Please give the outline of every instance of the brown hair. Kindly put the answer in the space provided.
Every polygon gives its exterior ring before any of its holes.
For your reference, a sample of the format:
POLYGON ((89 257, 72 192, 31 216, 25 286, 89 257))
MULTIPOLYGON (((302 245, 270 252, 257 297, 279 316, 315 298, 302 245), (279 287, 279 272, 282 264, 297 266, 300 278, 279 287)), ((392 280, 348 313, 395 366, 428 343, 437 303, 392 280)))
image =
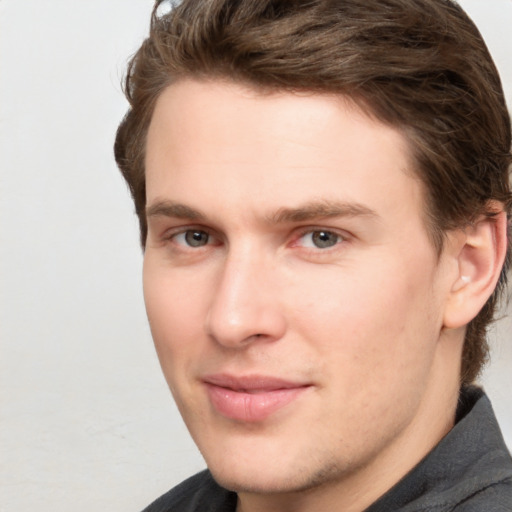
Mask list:
MULTIPOLYGON (((458 5, 450 0, 376 0, 370 3, 364 0, 186 0, 176 5, 166 14, 158 15, 162 0, 155 3, 149 35, 130 62, 124 88, 131 107, 119 126, 115 144, 116 161, 130 188, 139 220, 142 246, 146 237, 144 158, 146 135, 156 100, 164 88, 180 78, 218 78, 238 81, 266 89, 304 90, 342 94, 351 98, 370 115, 402 131, 408 139, 416 166, 415 170, 426 190, 426 223, 435 247, 441 252, 444 232, 466 225, 482 214, 492 216, 489 200, 502 201, 508 214, 511 202, 508 175, 511 158, 511 126, 497 70, 477 28, 458 5)), ((497 288, 477 317, 467 327, 461 373, 461 383, 473 382, 487 358, 486 329, 492 320, 499 294, 505 283, 510 254, 508 250, 507 260, 497 288)))

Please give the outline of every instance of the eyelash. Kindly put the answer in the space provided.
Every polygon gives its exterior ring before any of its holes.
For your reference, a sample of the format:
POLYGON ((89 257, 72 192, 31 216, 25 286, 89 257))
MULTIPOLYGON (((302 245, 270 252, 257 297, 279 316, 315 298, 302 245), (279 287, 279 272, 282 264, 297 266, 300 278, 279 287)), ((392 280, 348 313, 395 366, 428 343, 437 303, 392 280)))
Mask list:
MULTIPOLYGON (((312 246, 314 243, 314 234, 322 235, 333 235, 337 238, 332 245, 324 247, 319 247, 317 244, 314 248, 310 246, 311 249, 317 249, 323 252, 334 247, 347 240, 347 236, 340 233, 335 230, 331 229, 321 228, 310 228, 306 230, 303 230, 297 240, 302 239, 308 235, 312 236, 312 246)), ((322 240, 316 240, 321 241, 322 240)))
MULTIPOLYGON (((211 235, 207 231, 198 229, 188 229, 190 230, 183 231, 173 236, 173 240, 180 236, 184 236, 186 242, 179 245, 186 245, 192 248, 202 247, 206 245, 212 245, 208 242, 210 242, 211 235), (188 234, 191 234, 193 238, 196 235, 206 235, 207 238, 205 244, 194 245, 189 242, 191 241, 186 238, 188 234)), ((198 242, 201 240, 197 240, 198 242)))
MULTIPOLYGON (((182 247, 186 247, 193 250, 197 249, 189 244, 176 242, 176 239, 180 236, 184 237, 189 233, 203 233, 207 235, 210 239, 214 237, 210 231, 206 228, 199 226, 192 226, 188 227, 181 227, 170 231, 165 233, 162 237, 162 243, 174 243, 182 247)), ((200 248, 210 245, 212 245, 209 239, 205 245, 196 246, 200 248)))
MULTIPOLYGON (((300 229, 298 236, 294 236, 292 242, 288 245, 291 247, 300 247, 307 251, 318 253, 329 253, 337 248, 341 244, 347 242, 349 238, 346 233, 341 233, 337 230, 317 227, 309 227, 300 229), (300 240, 304 239, 308 234, 312 237, 316 234, 323 234, 329 235, 337 238, 332 245, 328 245, 324 247, 318 247, 312 239, 310 245, 300 244, 300 240)), ((201 226, 190 226, 165 234, 162 239, 164 243, 171 242, 186 250, 196 251, 212 245, 221 245, 221 243, 217 238, 217 243, 212 243, 212 240, 215 241, 215 236, 208 229, 201 226), (190 233, 200 233, 205 234, 208 238, 204 244, 195 246, 191 245, 185 240, 178 242, 177 238, 181 236, 185 237, 190 233)))

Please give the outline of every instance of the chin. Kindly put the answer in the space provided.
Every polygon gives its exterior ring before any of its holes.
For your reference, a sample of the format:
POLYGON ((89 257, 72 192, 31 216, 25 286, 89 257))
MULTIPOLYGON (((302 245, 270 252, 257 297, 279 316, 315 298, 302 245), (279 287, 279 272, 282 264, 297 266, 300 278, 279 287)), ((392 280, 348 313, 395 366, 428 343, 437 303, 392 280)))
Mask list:
POLYGON ((256 475, 252 474, 249 478, 247 475, 241 475, 220 473, 212 471, 212 475, 219 485, 227 489, 238 493, 257 494, 282 494, 302 491, 310 487, 301 483, 297 482, 292 478, 283 475, 279 478, 270 478, 265 475, 260 474, 256 475))
POLYGON ((279 456, 277 455, 268 466, 264 464, 247 464, 228 467, 224 465, 223 467, 208 466, 215 480, 224 488, 239 493, 270 494, 283 494, 303 492, 322 486, 338 479, 343 472, 337 464, 327 464, 320 468, 315 469, 305 464, 301 466, 296 464, 292 467, 284 465, 279 465, 279 456))

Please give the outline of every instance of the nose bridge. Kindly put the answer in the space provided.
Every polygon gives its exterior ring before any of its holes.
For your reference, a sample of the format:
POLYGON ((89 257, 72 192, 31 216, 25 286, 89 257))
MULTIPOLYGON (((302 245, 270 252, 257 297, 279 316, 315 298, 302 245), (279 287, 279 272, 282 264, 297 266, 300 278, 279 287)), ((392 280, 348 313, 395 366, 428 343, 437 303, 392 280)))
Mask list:
POLYGON ((236 247, 232 247, 227 251, 222 271, 219 278, 218 287, 213 297, 206 320, 206 328, 209 335, 222 345, 233 347, 241 347, 256 339, 277 340, 284 334, 285 326, 285 321, 273 283, 275 279, 275 262, 268 258, 251 243, 246 243, 236 247))

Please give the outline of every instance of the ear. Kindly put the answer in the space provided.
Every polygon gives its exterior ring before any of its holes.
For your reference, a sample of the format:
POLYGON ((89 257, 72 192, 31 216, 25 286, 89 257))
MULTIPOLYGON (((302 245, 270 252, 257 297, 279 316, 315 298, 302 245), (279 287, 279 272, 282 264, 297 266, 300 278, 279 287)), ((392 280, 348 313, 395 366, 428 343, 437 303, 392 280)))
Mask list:
POLYGON ((502 205, 497 202, 490 202, 488 211, 495 212, 492 216, 482 216, 462 231, 462 242, 459 246, 460 250, 457 255, 458 271, 451 288, 444 314, 444 328, 453 329, 465 326, 477 316, 496 287, 504 262, 507 250, 507 217, 502 205))

